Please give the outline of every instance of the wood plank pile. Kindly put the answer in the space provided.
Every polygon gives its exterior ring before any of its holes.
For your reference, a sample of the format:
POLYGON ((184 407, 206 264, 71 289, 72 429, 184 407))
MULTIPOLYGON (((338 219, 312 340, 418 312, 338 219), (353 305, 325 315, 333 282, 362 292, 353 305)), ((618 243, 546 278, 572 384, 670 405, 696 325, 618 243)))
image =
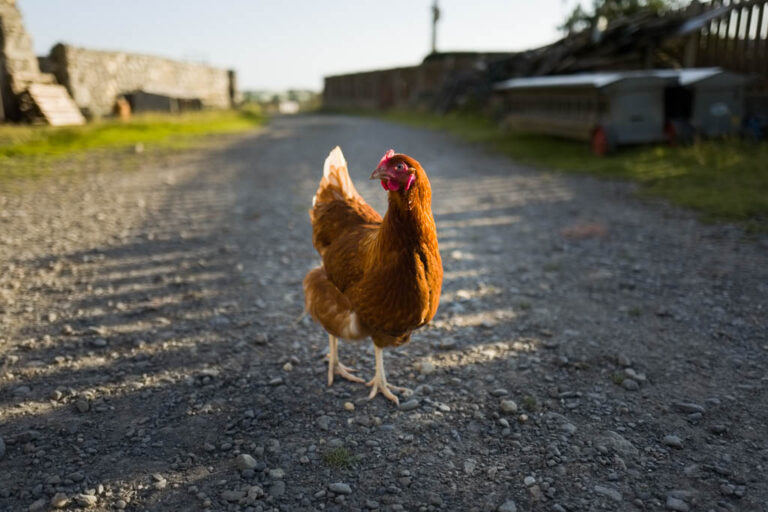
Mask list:
POLYGON ((20 108, 26 119, 33 124, 48 124, 52 126, 81 125, 85 123, 85 119, 65 87, 55 84, 44 84, 36 83, 29 86, 20 96, 20 108))

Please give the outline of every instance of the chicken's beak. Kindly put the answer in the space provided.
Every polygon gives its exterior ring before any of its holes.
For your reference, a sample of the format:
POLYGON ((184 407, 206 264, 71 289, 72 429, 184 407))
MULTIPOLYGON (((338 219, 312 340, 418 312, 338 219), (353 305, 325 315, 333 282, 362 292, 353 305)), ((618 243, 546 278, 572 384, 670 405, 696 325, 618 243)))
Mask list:
POLYGON ((389 171, 386 167, 379 167, 374 170, 370 177, 371 180, 378 179, 391 179, 392 177, 389 171))

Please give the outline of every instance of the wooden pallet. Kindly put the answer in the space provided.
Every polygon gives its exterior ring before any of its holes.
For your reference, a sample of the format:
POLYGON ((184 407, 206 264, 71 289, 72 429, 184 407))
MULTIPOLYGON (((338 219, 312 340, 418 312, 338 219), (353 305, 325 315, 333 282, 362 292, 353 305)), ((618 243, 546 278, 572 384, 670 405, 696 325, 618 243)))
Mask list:
POLYGON ((35 83, 30 85, 22 95, 21 100, 21 108, 27 118, 34 123, 45 123, 53 126, 76 125, 81 125, 85 123, 84 117, 64 86, 60 85, 35 83))

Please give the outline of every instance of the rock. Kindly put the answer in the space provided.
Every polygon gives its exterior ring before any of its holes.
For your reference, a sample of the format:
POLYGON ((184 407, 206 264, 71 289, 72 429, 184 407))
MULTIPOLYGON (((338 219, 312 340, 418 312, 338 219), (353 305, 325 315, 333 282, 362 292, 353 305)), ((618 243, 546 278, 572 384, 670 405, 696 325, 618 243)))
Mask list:
POLYGON ((107 341, 103 338, 95 338, 90 341, 92 346, 98 348, 102 348, 107 346, 107 341))
POLYGON ((498 388, 491 391, 490 394, 495 397, 499 397, 504 396, 508 394, 508 390, 507 390, 503 388, 498 388))
POLYGON ((445 338, 441 340, 437 346, 440 350, 452 350, 456 347, 457 343, 455 339, 451 338, 445 338))
POLYGON ((67 506, 69 502, 69 499, 66 494, 62 493, 56 493, 51 499, 51 506, 54 508, 63 508, 67 506))
POLYGON ((410 411, 415 409, 419 407, 420 402, 419 399, 414 398, 414 399, 409 400, 401 404, 400 403, 399 409, 403 411, 410 411))
POLYGON ((41 512, 46 509, 47 501, 45 498, 41 498, 29 505, 28 510, 30 512, 41 512))
POLYGON ((354 403, 350 402, 345 402, 344 404, 344 408, 346 411, 350 411, 350 412, 355 410, 355 406, 354 403))
POLYGON ((253 469, 259 464, 251 455, 247 454, 239 454, 235 460, 235 464, 238 469, 242 471, 246 470, 253 469))
POLYGON ((678 436, 672 435, 666 435, 662 441, 664 445, 675 448, 680 449, 683 448, 682 441, 678 436))
POLYGON ((268 473, 268 474, 271 479, 278 480, 283 479, 285 475, 285 471, 283 469, 279 468, 274 468, 276 469, 270 469, 268 473))
POLYGON ((560 427, 561 431, 569 435, 573 435, 577 431, 577 427, 568 421, 567 423, 563 423, 560 427))
POLYGON ((626 378, 622 383, 622 387, 627 390, 630 391, 635 391, 639 390, 640 386, 638 382, 633 379, 629 378, 626 378))
POLYGON ((670 510, 681 512, 686 512, 690 510, 689 505, 682 500, 671 496, 668 496, 666 502, 666 508, 670 510))
POLYGON ((617 357, 617 361, 620 366, 624 367, 628 367, 632 365, 631 360, 624 354, 619 354, 617 357))
POLYGON ((0 460, 3 458, 6 452, 6 448, 5 443, 1 435, 0 437, 0 460))
POLYGON ((89 412, 90 406, 89 402, 85 399, 81 398, 76 401, 75 403, 76 409, 81 413, 89 412))
POLYGON ((517 403, 512 400, 502 400, 500 405, 500 409, 505 413, 510 414, 517 412, 518 408, 517 403))
POLYGON ((284 480, 277 480, 269 487, 269 494, 274 497, 278 497, 282 496, 285 492, 286 486, 284 480))
POLYGON ((682 412, 687 413, 693 413, 697 412, 702 414, 705 412, 705 408, 702 406, 691 402, 675 401, 673 404, 676 409, 682 412))
MULTIPOLYGON (((728 428, 726 425, 722 424, 715 424, 711 426, 710 431, 715 434, 722 434, 727 432, 728 428)), ((1 443, 0 446, 0 459, 2 456, 2 452, 1 443)))
POLYGON ((262 333, 260 334, 256 334, 253 338, 252 340, 255 345, 266 345, 268 342, 268 337, 266 334, 262 333))
POLYGON ((435 372, 435 367, 433 363, 427 361, 420 363, 419 372, 423 375, 430 375, 435 372))
POLYGON ((596 440, 596 444, 600 445, 601 444, 614 450, 624 456, 636 456, 638 452, 637 448, 629 441, 614 431, 606 431, 596 440))
POLYGON ((594 492, 598 493, 611 499, 617 502, 621 502, 623 499, 622 494, 617 490, 606 486, 598 485, 594 485, 594 492))
POLYGON ((115 503, 115 508, 120 509, 118 510, 123 510, 127 507, 127 503, 126 501, 122 499, 118 499, 115 503))
POLYGON ((73 482, 80 482, 84 480, 85 476, 83 472, 81 471, 76 471, 66 476, 66 478, 72 481, 73 482))
POLYGON ((322 430, 328 430, 330 426, 331 419, 329 416, 323 415, 316 420, 319 428, 322 430))
POLYGON ((254 486, 249 487, 247 492, 247 496, 248 500, 254 500, 264 497, 264 492, 261 486, 256 485, 252 485, 254 486))
POLYGON ((517 512, 516 503, 512 500, 507 500, 501 505, 497 508, 497 512, 517 512))
POLYGON ((237 490, 226 490, 221 492, 221 497, 224 501, 231 502, 237 502, 245 496, 245 492, 237 490))
POLYGON ((328 489, 336 494, 349 495, 352 493, 352 489, 348 484, 340 482, 336 482, 338 483, 333 483, 329 484, 328 489))
POLYGON ((88 508, 96 505, 98 500, 95 495, 85 494, 77 494, 74 498, 78 505, 88 508))
POLYGON ((526 476, 524 479, 524 484, 526 487, 530 487, 536 483, 536 481, 535 477, 531 476, 526 476))
POLYGON ((432 492, 430 492, 427 497, 428 502, 429 504, 435 506, 440 507, 442 506, 444 502, 440 495, 436 493, 432 492))

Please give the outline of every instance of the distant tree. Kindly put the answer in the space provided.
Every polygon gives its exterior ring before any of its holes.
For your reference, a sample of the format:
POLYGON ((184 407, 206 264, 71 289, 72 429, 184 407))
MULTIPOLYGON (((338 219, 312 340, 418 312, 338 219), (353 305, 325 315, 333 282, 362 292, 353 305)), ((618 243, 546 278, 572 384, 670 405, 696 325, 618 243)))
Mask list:
POLYGON ((631 16, 641 11, 647 11, 655 13, 660 13, 680 6, 683 0, 593 0, 591 11, 585 10, 579 2, 558 28, 567 33, 578 32, 596 24, 599 19, 603 18, 607 22, 626 16, 631 16))

